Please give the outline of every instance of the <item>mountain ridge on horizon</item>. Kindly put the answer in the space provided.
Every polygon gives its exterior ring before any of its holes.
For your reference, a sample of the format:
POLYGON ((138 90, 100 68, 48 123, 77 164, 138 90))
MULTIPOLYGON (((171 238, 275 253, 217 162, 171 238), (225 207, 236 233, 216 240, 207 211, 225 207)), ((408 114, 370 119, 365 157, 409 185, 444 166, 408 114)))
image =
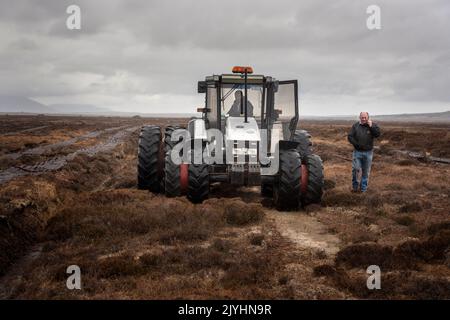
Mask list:
MULTIPOLYGON (((89 104, 64 103, 52 104, 46 105, 38 102, 33 99, 24 97, 0 95, 0 113, 5 113, 50 114, 65 114, 72 115, 84 114, 88 115, 119 116, 168 116, 172 117, 177 116, 194 116, 198 114, 194 112, 190 113, 146 113, 138 112, 116 111, 103 107, 99 107, 89 104)), ((374 118, 381 120, 391 120, 400 121, 404 120, 411 121, 415 120, 420 121, 427 121, 450 122, 450 110, 442 112, 417 113, 382 114, 378 115, 370 115, 374 118)), ((354 115, 327 115, 323 116, 311 115, 302 115, 302 119, 321 120, 319 119, 330 120, 334 119, 343 120, 353 120, 358 117, 354 115)))

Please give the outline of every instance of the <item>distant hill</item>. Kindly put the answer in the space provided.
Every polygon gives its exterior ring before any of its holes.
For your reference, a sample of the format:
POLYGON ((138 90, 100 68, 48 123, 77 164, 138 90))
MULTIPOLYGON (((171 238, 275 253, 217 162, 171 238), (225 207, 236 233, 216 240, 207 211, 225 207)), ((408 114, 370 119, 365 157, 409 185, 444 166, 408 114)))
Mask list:
MULTIPOLYGON (((189 118, 193 116, 199 116, 199 113, 145 113, 121 111, 114 111, 109 109, 88 104, 57 104, 45 105, 29 98, 16 96, 0 96, 0 113, 18 113, 41 114, 78 115, 131 117, 135 116, 155 118, 189 118)), ((413 113, 403 114, 381 115, 371 115, 371 118, 380 121, 405 122, 444 123, 450 123, 450 110, 445 112, 429 113, 413 113)), ((357 115, 314 116, 303 115, 300 114, 300 120, 340 120, 357 121, 357 115)))
POLYGON ((114 112, 106 108, 97 107, 93 105, 85 104, 57 104, 45 105, 29 98, 16 96, 0 96, 0 113, 16 113, 47 114, 106 114, 114 112))
POLYGON ((107 108, 94 106, 89 104, 76 104, 66 103, 46 105, 26 97, 10 96, 0 96, 0 113, 8 113, 12 114, 16 113, 35 114, 73 115, 109 116, 128 117, 138 116, 142 117, 161 118, 188 118, 196 115, 197 114, 177 113, 153 113, 125 112, 115 111, 107 108))
MULTIPOLYGON (((428 113, 417 113, 403 114, 381 115, 371 115, 371 118, 381 121, 404 122, 418 122, 429 123, 433 122, 438 123, 450 123, 450 111, 444 111, 446 112, 428 113)), ((300 119, 311 120, 348 120, 357 121, 357 115, 351 115, 321 116, 310 116, 306 115, 302 117, 300 114, 300 119)))
POLYGON ((383 115, 377 115, 373 117, 379 120, 392 121, 396 121, 419 122, 450 122, 450 111, 444 111, 446 112, 432 113, 427 113, 405 114, 383 115))
POLYGON ((69 114, 87 114, 91 113, 98 114, 112 112, 111 110, 104 108, 98 107, 93 105, 85 104, 52 104, 48 106, 53 110, 54 113, 69 114))
POLYGON ((0 96, 0 112, 5 113, 38 113, 36 114, 44 113, 53 113, 54 111, 53 109, 45 105, 28 98, 24 97, 12 96, 0 96))

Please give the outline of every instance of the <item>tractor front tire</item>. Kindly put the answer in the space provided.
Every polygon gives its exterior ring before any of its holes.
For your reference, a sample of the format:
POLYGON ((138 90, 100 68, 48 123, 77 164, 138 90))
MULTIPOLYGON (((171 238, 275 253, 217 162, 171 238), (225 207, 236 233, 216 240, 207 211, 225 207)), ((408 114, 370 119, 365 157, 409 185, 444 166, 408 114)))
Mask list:
POLYGON ((298 209, 300 202, 300 191, 301 169, 301 159, 299 154, 296 149, 291 149, 287 150, 281 150, 279 154, 279 177, 277 182, 274 187, 274 203, 278 210, 287 210, 285 211, 298 209))
POLYGON ((162 178, 162 163, 160 155, 161 141, 161 131, 159 126, 148 125, 141 128, 138 145, 138 188, 144 190, 148 190, 156 193, 160 191, 160 182, 162 178))
MULTIPOLYGON (((171 152, 173 148, 178 142, 179 141, 172 141, 172 135, 174 131, 180 129, 184 129, 183 127, 176 125, 170 125, 166 127, 165 127, 164 131, 163 142, 164 155, 166 155, 171 152)), ((165 164, 164 162, 164 166, 163 175, 161 181, 161 189, 164 193, 165 191, 165 182, 166 180, 165 175, 166 169, 165 168, 165 164)), ((177 174, 173 171, 177 169, 175 164, 170 162, 167 166, 171 168, 166 170, 170 171, 173 172, 173 175, 177 174)), ((169 193, 173 193, 177 194, 176 189, 173 184, 172 186, 169 186, 169 193)), ((168 178, 173 181, 177 177, 172 176, 168 178)), ((165 160, 168 157, 164 157, 165 160)))
POLYGON ((190 201, 194 203, 200 203, 204 200, 208 198, 210 188, 209 173, 209 166, 205 164, 195 165, 197 164, 190 164, 188 170, 188 187, 187 196, 190 201))
POLYGON ((303 161, 307 168, 307 173, 308 175, 306 188, 302 188, 305 192, 302 193, 302 205, 304 206, 315 203, 320 203, 323 194, 324 182, 323 163, 321 159, 318 155, 313 154, 305 157, 303 161))

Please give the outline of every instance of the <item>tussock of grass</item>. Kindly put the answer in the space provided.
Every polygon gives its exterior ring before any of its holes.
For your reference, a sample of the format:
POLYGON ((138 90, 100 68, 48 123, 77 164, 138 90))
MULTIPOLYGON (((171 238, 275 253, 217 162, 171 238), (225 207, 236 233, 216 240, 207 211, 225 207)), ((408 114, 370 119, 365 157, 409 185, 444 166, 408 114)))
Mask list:
POLYGON ((336 186, 336 182, 334 180, 326 179, 324 181, 324 190, 330 190, 335 188, 336 186))
POLYGON ((419 202, 415 201, 413 202, 409 202, 403 205, 399 208, 399 212, 401 213, 405 213, 418 212, 422 211, 423 209, 422 205, 419 202))
POLYGON ((413 217, 406 215, 401 215, 403 216, 395 217, 394 220, 399 224, 405 226, 409 226, 415 223, 415 221, 413 217))
POLYGON ((417 160, 409 159, 404 159, 397 161, 396 164, 402 166, 411 166, 419 164, 417 160))
POLYGON ((227 223, 231 225, 243 226, 248 224, 260 222, 264 216, 264 212, 261 205, 257 204, 246 204, 240 200, 238 201, 233 201, 225 208, 224 215, 227 223))
POLYGON ((365 268, 370 265, 377 265, 384 269, 416 269, 419 263, 445 260, 445 253, 450 244, 450 230, 441 230, 441 231, 425 240, 409 240, 402 243, 395 247, 380 245, 376 243, 363 243, 350 245, 339 251, 336 257, 336 265, 344 265, 344 266, 365 268))
POLYGON ((335 191, 334 190, 325 193, 322 200, 322 204, 329 207, 351 207, 361 205, 363 199, 363 195, 349 192, 351 191, 335 191))
POLYGON ((273 275, 273 267, 276 263, 271 256, 263 256, 254 255, 250 256, 247 256, 231 266, 225 275, 222 279, 222 283, 225 287, 253 285, 266 286, 270 283, 271 275, 273 275))

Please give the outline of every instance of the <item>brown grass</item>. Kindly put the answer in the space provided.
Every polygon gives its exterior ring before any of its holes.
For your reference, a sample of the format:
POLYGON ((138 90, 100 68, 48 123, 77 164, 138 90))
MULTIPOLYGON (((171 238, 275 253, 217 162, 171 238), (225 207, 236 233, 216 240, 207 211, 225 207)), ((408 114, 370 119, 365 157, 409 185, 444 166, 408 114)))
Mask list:
POLYGON ((401 215, 403 216, 395 217, 394 219, 398 224, 406 226, 409 226, 415 223, 415 221, 413 217, 406 215, 401 215))
POLYGON ((252 223, 256 223, 261 221, 264 217, 264 213, 261 205, 255 204, 251 204, 247 205, 240 200, 234 201, 228 204, 226 208, 224 213, 226 222, 231 225, 243 226, 252 223))
MULTIPOLYGON (((450 134, 442 135, 448 128, 414 125, 381 124, 384 135, 377 143, 368 194, 354 194, 350 192, 351 176, 351 148, 345 138, 350 123, 325 123, 303 122, 304 127, 313 135, 314 148, 325 161, 325 190, 323 205, 307 206, 302 214, 312 215, 343 242, 334 262, 332 255, 296 247, 280 235, 265 213, 272 206, 269 199, 262 201, 258 194, 232 188, 214 186, 211 199, 200 205, 193 205, 183 198, 171 199, 136 190, 136 151, 137 131, 112 152, 99 154, 92 158, 80 155, 61 170, 36 177, 22 177, 0 187, 0 244, 0 272, 4 272, 37 241, 43 252, 24 266, 23 278, 8 297, 17 298, 65 299, 70 298, 92 299, 217 298, 376 298, 448 298, 449 225, 448 216, 450 175, 449 166, 418 162, 396 153, 396 149, 429 152, 437 156, 447 156, 450 134), (369 264, 381 265, 383 274, 383 290, 369 292, 366 287, 365 267, 369 264), (82 267, 83 292, 71 292, 65 289, 66 269, 72 263, 82 267)), ((7 118, 0 131, 13 131, 38 125, 49 125, 48 129, 13 136, 18 145, 0 149, 0 154, 51 143, 79 134, 112 126, 152 123, 165 125, 177 121, 172 119, 64 118, 23 118, 15 119, 16 127, 7 118)), ((66 154, 99 141, 104 138, 86 140, 44 156, 66 154)), ((20 162, 32 164, 43 157, 23 157, 20 162)), ((0 159, 1 169, 15 164, 0 159)))
POLYGON ((435 261, 442 262, 445 258, 445 253, 450 245, 450 230, 443 230, 438 233, 422 241, 418 240, 408 240, 394 247, 380 245, 376 243, 364 243, 347 246, 338 253, 335 261, 336 265, 341 266, 343 265, 351 268, 360 267, 362 268, 371 265, 377 265, 384 270, 397 269, 412 269, 417 268, 418 263, 431 262, 435 261))
POLYGON ((403 205, 399 208, 399 212, 404 213, 419 212, 423 210, 422 206, 419 202, 415 201, 414 202, 410 202, 403 205))
MULTIPOLYGON (((186 280, 190 276, 198 277, 198 282, 209 269, 214 275, 214 282, 201 289, 202 295, 221 296, 225 293, 235 297, 248 298, 251 293, 249 286, 257 287, 259 294, 265 297, 273 296, 274 289, 271 284, 283 260, 276 251, 277 245, 272 239, 260 234, 248 233, 243 228, 243 236, 250 240, 235 242, 232 231, 230 239, 216 237, 218 233, 237 227, 242 228, 263 222, 264 215, 260 205, 247 204, 237 199, 210 200, 200 205, 194 205, 185 199, 167 199, 144 192, 125 190, 107 190, 102 192, 85 193, 80 196, 73 205, 61 211, 49 220, 45 233, 46 244, 41 255, 30 267, 31 277, 39 278, 41 282, 46 283, 47 292, 37 296, 25 287, 17 292, 15 297, 68 298, 72 294, 60 288, 65 276, 65 266, 69 264, 78 264, 83 271, 88 287, 83 297, 94 297, 95 293, 102 292, 101 278, 110 283, 117 281, 125 282, 131 279, 144 277, 149 285, 158 278, 181 277, 186 280), (261 247, 263 239, 267 244, 262 251, 253 251, 254 246, 261 247), (224 286, 225 291, 221 293, 208 286, 224 286), (47 270, 36 267, 44 264, 53 266, 47 270)), ((187 282, 182 289, 167 284, 158 286, 173 296, 183 295, 183 289, 192 288, 195 283, 187 282)))

